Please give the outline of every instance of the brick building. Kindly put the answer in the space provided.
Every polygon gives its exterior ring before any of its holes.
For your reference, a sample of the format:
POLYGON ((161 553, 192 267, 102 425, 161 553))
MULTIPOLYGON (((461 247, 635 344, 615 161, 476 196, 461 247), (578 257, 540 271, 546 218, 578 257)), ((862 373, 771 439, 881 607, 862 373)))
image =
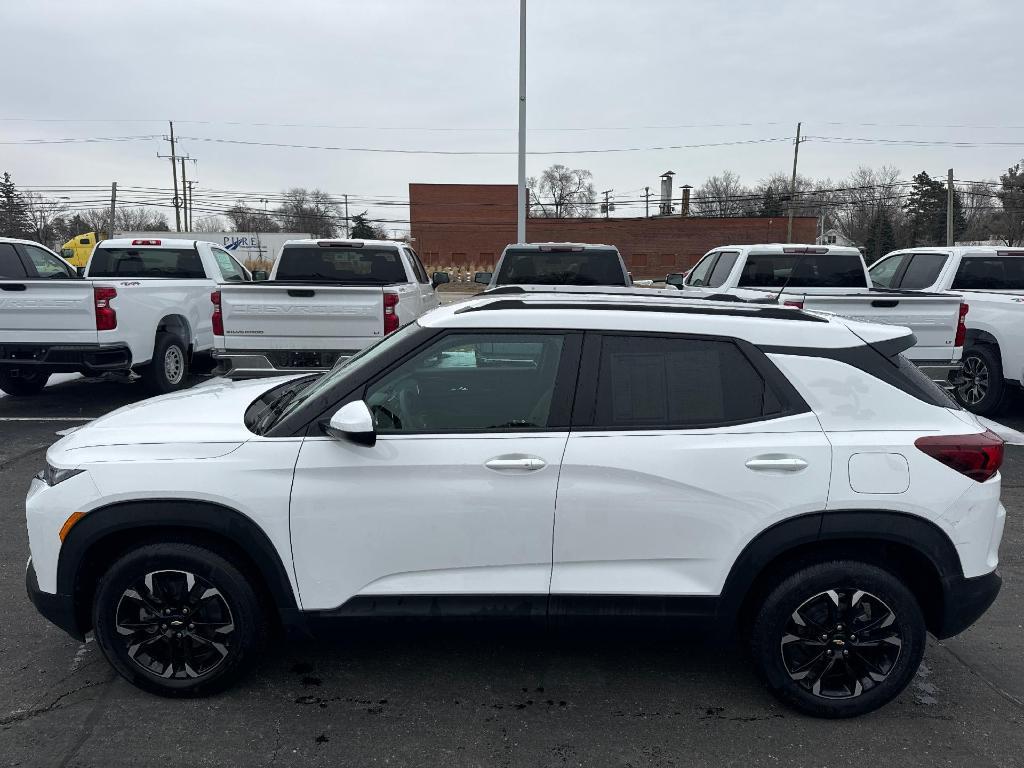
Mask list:
MULTIPOLYGON (((634 277, 663 277, 666 273, 690 267, 707 251, 719 245, 784 241, 786 236, 786 218, 700 218, 675 215, 651 218, 527 219, 527 239, 531 242, 583 242, 611 244, 618 247, 634 277)), ((409 189, 412 244, 430 267, 469 266, 481 268, 493 265, 506 245, 516 242, 516 185, 458 184, 428 184, 410 183, 409 189)), ((814 243, 817 232, 817 220, 813 217, 796 217, 793 226, 793 242, 814 243)))

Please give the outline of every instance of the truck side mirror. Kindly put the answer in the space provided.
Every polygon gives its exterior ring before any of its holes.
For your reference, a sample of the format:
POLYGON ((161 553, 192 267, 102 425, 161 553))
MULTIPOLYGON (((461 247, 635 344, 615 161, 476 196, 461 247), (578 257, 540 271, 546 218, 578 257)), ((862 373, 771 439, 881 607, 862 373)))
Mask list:
POLYGON ((434 272, 431 281, 432 287, 435 288, 442 284, 450 283, 451 281, 450 275, 446 272, 434 272))
POLYGON ((254 270, 252 273, 252 281, 267 281, 269 276, 267 270, 254 270))
POLYGON ((493 274, 492 272, 476 272, 474 275, 473 282, 482 284, 486 285, 489 284, 492 278, 493 274))
POLYGON ((80 266, 75 268, 77 276, 80 278, 84 277, 86 268, 84 266, 80 266))

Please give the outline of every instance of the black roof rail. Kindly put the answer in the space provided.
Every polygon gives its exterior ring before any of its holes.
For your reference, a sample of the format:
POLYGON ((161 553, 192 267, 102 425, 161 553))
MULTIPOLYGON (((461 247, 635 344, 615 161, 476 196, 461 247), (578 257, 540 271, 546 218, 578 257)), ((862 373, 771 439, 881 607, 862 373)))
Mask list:
POLYGON ((487 311, 535 309, 594 310, 603 310, 725 316, 750 317, 809 322, 830 322, 826 319, 797 310, 747 304, 745 308, 735 307, 701 306, 662 304, 591 303, 577 302, 540 301, 528 302, 517 299, 504 299, 476 306, 468 306, 455 310, 454 314, 487 311))

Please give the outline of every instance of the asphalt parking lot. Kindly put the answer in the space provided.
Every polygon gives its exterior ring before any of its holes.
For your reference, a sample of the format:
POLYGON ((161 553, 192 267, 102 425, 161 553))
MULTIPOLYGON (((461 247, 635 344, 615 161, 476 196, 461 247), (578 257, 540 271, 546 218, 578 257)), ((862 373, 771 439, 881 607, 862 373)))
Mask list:
MULTIPOLYGON (((129 766, 173 762, 191 766, 247 765, 642 766, 742 765, 845 766, 887 765, 1014 766, 1024 764, 1024 451, 1012 447, 1003 474, 1004 501, 1009 513, 1001 554, 1004 588, 995 605, 977 625, 955 639, 930 643, 918 678, 897 701, 880 711, 853 721, 815 721, 780 706, 761 687, 739 647, 710 647, 696 640, 616 626, 599 631, 551 631, 539 626, 421 625, 350 625, 343 637, 270 648, 256 671, 233 689, 209 700, 171 701, 144 694, 117 678, 92 641, 78 643, 39 617, 25 595, 24 492, 56 432, 143 397, 138 385, 80 379, 57 384, 30 401, 0 397, 0 736, 0 766, 129 766)), ((1024 399, 1019 399, 1001 420, 1024 429, 1024 399)))

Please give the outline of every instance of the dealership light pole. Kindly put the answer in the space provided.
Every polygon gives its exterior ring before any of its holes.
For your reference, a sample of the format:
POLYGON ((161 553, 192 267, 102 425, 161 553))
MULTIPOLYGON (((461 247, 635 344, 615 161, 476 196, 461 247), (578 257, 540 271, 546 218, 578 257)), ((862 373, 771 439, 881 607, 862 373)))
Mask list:
POLYGON ((519 116, 518 139, 518 197, 517 220, 517 242, 522 243, 527 242, 526 229, 527 205, 526 174, 526 0, 520 0, 520 34, 519 57, 519 116))

